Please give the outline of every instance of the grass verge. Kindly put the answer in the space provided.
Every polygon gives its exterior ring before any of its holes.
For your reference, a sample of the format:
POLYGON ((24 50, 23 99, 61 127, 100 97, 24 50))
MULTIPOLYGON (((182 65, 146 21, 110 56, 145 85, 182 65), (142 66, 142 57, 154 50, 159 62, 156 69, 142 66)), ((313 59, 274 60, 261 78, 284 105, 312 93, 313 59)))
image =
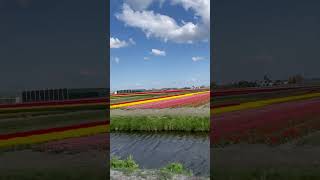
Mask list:
POLYGON ((149 176, 157 176, 159 180, 160 179, 171 179, 173 176, 178 175, 191 176, 193 175, 191 171, 187 170, 181 163, 176 163, 178 162, 171 163, 157 170, 145 170, 139 169, 139 165, 134 161, 132 156, 131 155, 124 159, 122 160, 115 156, 111 158, 111 169, 122 172, 127 176, 135 174, 135 176, 140 176, 146 178, 149 176))
POLYGON ((200 116, 166 115, 139 115, 127 116, 115 115, 111 116, 110 130, 113 131, 175 131, 198 132, 208 132, 210 129, 210 118, 209 114, 205 116, 200 116))
POLYGON ((111 168, 113 169, 122 170, 130 172, 132 172, 138 169, 139 169, 139 165, 134 161, 132 156, 131 155, 127 157, 127 159, 122 160, 118 157, 117 156, 113 156, 111 159, 111 168))

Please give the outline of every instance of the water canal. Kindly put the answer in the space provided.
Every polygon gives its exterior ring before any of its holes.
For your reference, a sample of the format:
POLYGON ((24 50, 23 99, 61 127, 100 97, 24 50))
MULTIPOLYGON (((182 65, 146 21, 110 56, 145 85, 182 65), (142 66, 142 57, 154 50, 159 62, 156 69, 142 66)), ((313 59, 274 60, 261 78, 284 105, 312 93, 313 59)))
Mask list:
POLYGON ((169 133, 142 133, 111 133, 110 137, 111 145, 111 156, 117 156, 121 158, 125 158, 132 154, 134 159, 140 166, 140 168, 151 169, 155 169, 160 168, 172 162, 178 162, 183 164, 187 169, 192 170, 193 174, 199 176, 209 176, 210 162, 210 147, 208 134, 200 133, 195 134, 169 133))

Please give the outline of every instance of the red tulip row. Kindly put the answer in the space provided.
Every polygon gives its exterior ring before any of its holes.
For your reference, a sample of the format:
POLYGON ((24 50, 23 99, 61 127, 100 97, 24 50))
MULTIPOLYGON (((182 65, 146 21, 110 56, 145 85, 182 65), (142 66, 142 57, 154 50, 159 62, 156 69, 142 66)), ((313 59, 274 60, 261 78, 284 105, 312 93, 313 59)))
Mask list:
POLYGON ((211 126, 212 131, 211 134, 211 143, 217 145, 223 143, 236 143, 240 142, 257 143, 269 143, 273 144, 283 142, 286 140, 297 137, 313 129, 320 129, 320 99, 316 100, 308 100, 301 102, 292 102, 274 105, 259 109, 253 109, 244 111, 228 113, 216 116, 212 115, 211 126))

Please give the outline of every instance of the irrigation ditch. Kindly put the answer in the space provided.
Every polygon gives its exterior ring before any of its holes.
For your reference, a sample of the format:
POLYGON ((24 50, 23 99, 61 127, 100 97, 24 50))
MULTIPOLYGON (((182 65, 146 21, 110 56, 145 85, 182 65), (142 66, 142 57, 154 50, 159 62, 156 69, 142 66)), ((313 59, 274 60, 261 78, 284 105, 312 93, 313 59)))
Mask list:
POLYGON ((110 139, 110 153, 111 157, 117 157, 121 159, 125 159, 131 156, 141 169, 145 172, 152 170, 160 172, 161 168, 165 167, 173 163, 181 164, 186 170, 192 172, 192 176, 203 177, 209 177, 210 173, 210 143, 209 139, 210 119, 210 112, 209 107, 191 107, 160 109, 139 109, 127 110, 119 109, 111 110, 110 139))

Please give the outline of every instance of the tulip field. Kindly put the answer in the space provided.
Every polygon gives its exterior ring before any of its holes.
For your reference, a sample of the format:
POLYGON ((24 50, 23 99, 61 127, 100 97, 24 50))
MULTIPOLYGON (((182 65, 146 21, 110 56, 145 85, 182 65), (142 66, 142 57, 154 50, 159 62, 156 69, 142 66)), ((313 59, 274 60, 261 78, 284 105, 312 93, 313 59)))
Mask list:
POLYGON ((165 92, 159 93, 154 97, 154 92, 148 93, 144 93, 143 95, 139 94, 133 94, 124 96, 114 95, 111 96, 111 102, 110 109, 123 108, 143 109, 144 108, 170 108, 182 106, 192 105, 194 104, 195 106, 204 104, 209 102, 210 98, 209 91, 177 91, 179 92, 174 91, 165 92), (127 100, 129 96, 131 98, 128 102, 127 100))
MULTIPOLYGON (((224 107, 220 107, 212 108, 212 117, 211 126, 212 130, 211 137, 211 144, 214 146, 218 146, 224 144, 231 144, 243 142, 248 143, 265 143, 274 145, 284 143, 289 141, 320 130, 320 89, 310 88, 311 89, 302 88, 300 89, 296 89, 295 95, 290 91, 280 97, 262 97, 258 100, 243 102, 237 104, 224 107)), ((251 96, 259 96, 257 93, 251 96)), ((241 99, 241 95, 235 98, 241 99)), ((278 93, 272 93, 276 95, 278 93)))
POLYGON ((53 177, 60 179, 70 178, 73 179, 88 179, 88 177, 105 177, 107 167, 105 162, 109 160, 106 155, 106 151, 109 146, 109 140, 108 136, 109 130, 109 122, 106 111, 107 105, 105 97, 100 99, 88 99, 57 101, 10 104, 6 104, 0 105, 0 148, 1 160, 7 163, 0 163, 0 169, 1 179, 41 179, 50 179, 53 177), (78 172, 80 167, 84 168, 83 174, 78 172), (30 167, 38 167, 35 169, 30 170, 30 167))
POLYGON ((104 134, 108 132, 108 126, 109 122, 107 121, 105 112, 106 104, 104 99, 86 99, 82 100, 69 100, 67 101, 27 103, 4 105, 0 105, 0 148, 6 148, 14 146, 29 145, 43 143, 50 141, 87 136, 104 133, 104 134))
MULTIPOLYGON (((133 159, 141 166, 142 170, 159 169, 165 166, 164 162, 168 163, 175 162, 180 164, 187 169, 193 172, 195 176, 209 176, 209 139, 208 137, 210 129, 210 93, 209 89, 195 89, 193 90, 149 91, 140 93, 122 94, 111 95, 110 114, 110 139, 111 143, 110 152, 111 157, 115 156, 121 159, 126 159, 128 155, 132 155, 133 159), (175 152, 180 152, 177 156, 175 152)), ((196 179, 196 177, 188 177, 187 179, 196 179)))
MULTIPOLYGON (((204 90, 184 91, 173 91, 157 93, 157 96, 152 97, 148 96, 143 97, 141 94, 131 94, 131 98, 137 96, 140 98, 130 101, 119 101, 119 97, 116 98, 118 101, 114 102, 114 97, 111 96, 111 103, 110 107, 111 111, 111 121, 110 130, 115 131, 203 131, 208 132, 210 127, 210 123, 209 119, 210 115, 209 107, 210 98, 210 94, 209 90, 205 89, 204 90), (195 113, 198 111, 202 113, 195 113)), ((128 98, 128 95, 121 97, 124 98, 128 98)), ((147 95, 148 93, 143 94, 147 95)))
POLYGON ((213 97, 211 100, 211 120, 210 145, 212 154, 211 161, 213 165, 212 174, 213 179, 237 179, 241 180, 254 179, 276 179, 280 180, 293 179, 319 179, 320 175, 320 170, 318 165, 320 141, 320 87, 292 87, 288 88, 262 88, 223 90, 217 90, 212 92, 213 97))

